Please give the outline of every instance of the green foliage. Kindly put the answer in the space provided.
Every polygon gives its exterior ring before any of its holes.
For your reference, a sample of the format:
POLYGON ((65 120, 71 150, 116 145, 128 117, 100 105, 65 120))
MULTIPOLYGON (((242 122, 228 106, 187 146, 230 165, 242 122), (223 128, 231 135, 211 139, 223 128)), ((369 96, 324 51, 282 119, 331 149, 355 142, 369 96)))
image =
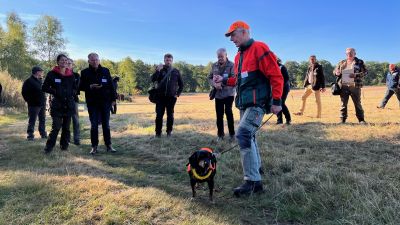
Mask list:
POLYGON ((6 19, 7 31, 0 30, 0 71, 7 71, 10 75, 19 79, 24 79, 30 75, 30 70, 32 65, 38 63, 31 56, 30 52, 28 50, 26 26, 19 17, 16 13, 9 13, 6 19))
POLYGON ((36 49, 36 53, 42 60, 46 61, 46 64, 49 68, 53 63, 51 62, 55 59, 56 55, 60 53, 64 48, 66 40, 62 36, 63 28, 61 22, 57 18, 47 15, 43 15, 37 22, 35 26, 32 30, 32 39, 36 49))
POLYGON ((79 59, 75 60, 74 61, 75 66, 74 71, 75 71, 79 73, 84 69, 88 67, 89 65, 87 60, 79 59))
POLYGON ((14 78, 7 73, 3 72, 0 72, 0 82, 3 88, 1 93, 0 100, 0 106, 4 106, 14 108, 21 110, 26 108, 24 99, 23 98, 21 93, 22 85, 22 81, 14 78))
POLYGON ((127 57, 118 63, 118 73, 120 76, 120 80, 123 82, 120 82, 119 87, 119 92, 121 93, 132 94, 136 93, 136 76, 134 73, 134 64, 133 60, 129 57, 127 57))
POLYGON ((151 75, 154 71, 155 70, 152 65, 146 64, 142 61, 140 60, 136 60, 134 64, 134 74, 136 74, 136 88, 138 92, 142 94, 146 94, 151 84, 150 77, 151 75))

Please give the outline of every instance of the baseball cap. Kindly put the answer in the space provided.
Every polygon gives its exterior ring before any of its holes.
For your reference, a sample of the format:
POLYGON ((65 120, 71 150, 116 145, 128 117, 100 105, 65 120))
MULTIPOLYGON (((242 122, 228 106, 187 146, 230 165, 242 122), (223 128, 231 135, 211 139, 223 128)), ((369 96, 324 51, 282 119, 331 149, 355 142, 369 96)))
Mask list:
POLYGON ((229 37, 233 31, 234 32, 236 29, 240 28, 244 28, 242 29, 249 30, 250 28, 250 26, 246 23, 243 21, 237 21, 233 23, 232 23, 229 29, 225 34, 226 37, 229 37))
POLYGON ((38 66, 34 66, 32 69, 32 74, 36 74, 36 72, 41 71, 43 71, 43 69, 42 69, 38 66))

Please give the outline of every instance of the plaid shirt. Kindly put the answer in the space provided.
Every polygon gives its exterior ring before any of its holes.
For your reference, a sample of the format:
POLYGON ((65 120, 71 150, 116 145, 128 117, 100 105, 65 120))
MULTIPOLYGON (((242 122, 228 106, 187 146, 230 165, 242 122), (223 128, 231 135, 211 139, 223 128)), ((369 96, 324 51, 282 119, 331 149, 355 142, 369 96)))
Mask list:
MULTIPOLYGON (((357 88, 362 88, 363 86, 363 80, 364 76, 368 74, 368 70, 367 70, 363 61, 364 60, 358 59, 356 56, 354 60, 355 61, 354 66, 354 71, 355 75, 356 75, 354 79, 356 89, 357 88)), ((346 68, 347 64, 347 59, 340 61, 337 65, 334 71, 334 74, 336 77, 335 72, 336 71, 340 71, 340 75, 339 76, 337 76, 341 78, 342 74, 342 71, 346 68)), ((342 81, 340 78, 340 86, 342 82, 342 81)))

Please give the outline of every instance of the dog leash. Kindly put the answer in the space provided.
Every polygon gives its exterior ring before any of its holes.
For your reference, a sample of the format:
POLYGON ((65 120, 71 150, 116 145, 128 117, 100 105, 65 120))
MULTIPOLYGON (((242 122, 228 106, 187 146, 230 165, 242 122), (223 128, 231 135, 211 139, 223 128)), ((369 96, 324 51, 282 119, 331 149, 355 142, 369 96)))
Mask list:
MULTIPOLYGON (((270 117, 269 115, 269 118, 258 127, 251 135, 253 137, 258 131, 262 127, 274 116, 273 112, 270 117)), ((239 144, 237 144, 232 147, 219 153, 216 153, 217 155, 221 155, 225 153, 230 151, 239 146, 239 144)))

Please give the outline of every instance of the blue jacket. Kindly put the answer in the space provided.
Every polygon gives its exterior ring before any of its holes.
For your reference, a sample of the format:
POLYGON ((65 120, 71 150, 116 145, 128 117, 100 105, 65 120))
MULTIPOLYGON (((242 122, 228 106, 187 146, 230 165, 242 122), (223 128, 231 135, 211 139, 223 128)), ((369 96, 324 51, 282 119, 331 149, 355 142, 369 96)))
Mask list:
POLYGON ((393 90, 398 88, 399 86, 399 75, 400 75, 398 70, 396 69, 393 73, 389 72, 387 73, 386 80, 386 84, 388 88, 388 89, 393 90))

